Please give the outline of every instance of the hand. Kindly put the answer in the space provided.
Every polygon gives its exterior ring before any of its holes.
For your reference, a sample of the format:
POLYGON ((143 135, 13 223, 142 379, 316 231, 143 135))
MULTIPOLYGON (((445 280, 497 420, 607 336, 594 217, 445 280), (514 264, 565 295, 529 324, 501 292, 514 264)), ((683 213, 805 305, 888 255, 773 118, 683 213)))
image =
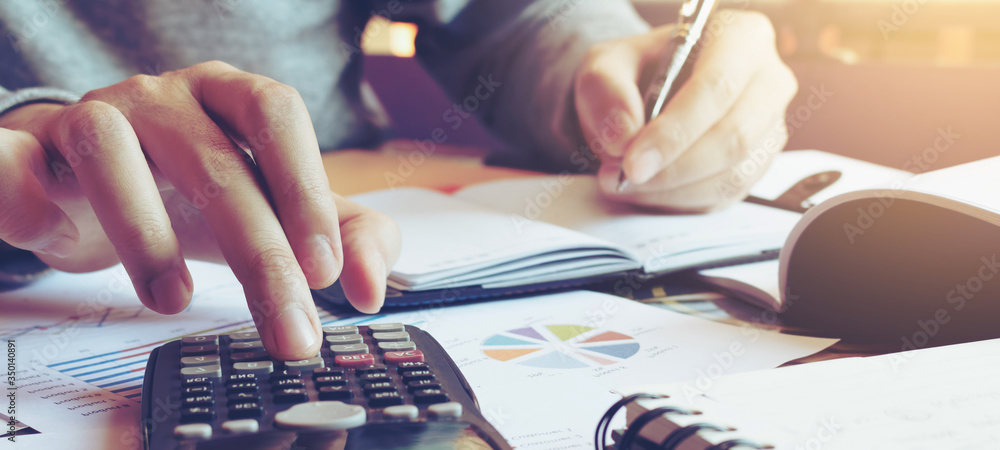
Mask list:
POLYGON ((318 354, 321 344, 320 322, 308 288, 329 287, 339 276, 348 298, 362 312, 377 312, 384 298, 386 277, 399 252, 399 231, 390 219, 331 193, 307 110, 295 89, 216 61, 157 76, 137 75, 113 86, 88 92, 79 103, 67 106, 47 104, 26 105, 0 118, 0 240, 33 252, 54 268, 69 271, 93 271, 122 262, 144 306, 168 315, 182 311, 190 303, 193 286, 183 256, 228 263, 243 286, 249 307, 267 350, 278 359, 304 359, 318 354))
POLYGON ((701 52, 688 79, 655 120, 644 125, 644 97, 647 81, 665 54, 672 26, 660 27, 647 34, 600 44, 589 51, 575 78, 575 103, 584 136, 601 161, 598 177, 602 192, 610 198, 639 205, 684 212, 701 212, 717 209, 742 199, 788 140, 783 115, 797 88, 795 77, 777 55, 773 28, 766 17, 757 13, 722 10, 710 22, 703 37, 701 52), (631 184, 621 193, 617 193, 618 173, 622 167, 631 184))

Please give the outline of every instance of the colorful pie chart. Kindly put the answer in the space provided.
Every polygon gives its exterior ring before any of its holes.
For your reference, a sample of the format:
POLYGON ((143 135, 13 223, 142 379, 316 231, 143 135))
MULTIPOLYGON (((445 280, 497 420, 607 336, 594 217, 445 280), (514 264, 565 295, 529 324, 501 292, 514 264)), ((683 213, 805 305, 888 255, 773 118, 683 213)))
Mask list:
POLYGON ((508 330, 494 335, 484 340, 482 346, 483 353, 490 358, 500 361, 547 369, 570 369, 612 365, 631 357, 639 351, 640 345, 633 337, 617 332, 579 325, 536 325, 527 327, 508 330))

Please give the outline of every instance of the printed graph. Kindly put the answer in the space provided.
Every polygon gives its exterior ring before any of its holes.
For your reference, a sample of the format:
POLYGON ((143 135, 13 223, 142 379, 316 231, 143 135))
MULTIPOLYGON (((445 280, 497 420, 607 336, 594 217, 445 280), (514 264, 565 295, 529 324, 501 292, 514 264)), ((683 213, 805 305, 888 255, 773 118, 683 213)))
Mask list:
POLYGON ((640 348, 640 344, 632 337, 618 332, 579 325, 537 325, 533 326, 509 330, 494 335, 483 341, 482 350, 485 355, 495 360, 548 369, 569 369, 602 366, 616 364, 636 354, 640 348))

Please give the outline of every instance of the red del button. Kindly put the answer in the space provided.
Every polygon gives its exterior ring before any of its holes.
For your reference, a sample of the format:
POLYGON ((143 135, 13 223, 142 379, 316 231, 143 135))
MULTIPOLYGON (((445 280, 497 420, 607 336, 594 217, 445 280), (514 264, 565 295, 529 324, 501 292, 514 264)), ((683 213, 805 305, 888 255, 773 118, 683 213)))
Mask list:
POLYGON ((334 358, 337 366, 346 367, 367 367, 374 364, 374 358, 371 354, 346 355, 339 355, 334 358))
POLYGON ((406 362, 424 362, 424 354, 419 350, 410 350, 408 351, 388 352, 384 353, 386 364, 396 364, 406 362))

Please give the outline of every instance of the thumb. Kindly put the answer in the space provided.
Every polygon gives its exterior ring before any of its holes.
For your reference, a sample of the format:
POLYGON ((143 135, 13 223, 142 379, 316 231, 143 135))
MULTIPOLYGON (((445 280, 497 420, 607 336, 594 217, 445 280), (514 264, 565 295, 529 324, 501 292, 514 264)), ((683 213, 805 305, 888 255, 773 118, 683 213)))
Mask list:
POLYGON ((588 52, 577 73, 574 84, 574 97, 579 122, 588 146, 599 156, 609 156, 614 159, 621 158, 628 142, 638 133, 643 124, 643 101, 638 86, 641 56, 637 51, 626 45, 612 44, 599 44, 588 52))

